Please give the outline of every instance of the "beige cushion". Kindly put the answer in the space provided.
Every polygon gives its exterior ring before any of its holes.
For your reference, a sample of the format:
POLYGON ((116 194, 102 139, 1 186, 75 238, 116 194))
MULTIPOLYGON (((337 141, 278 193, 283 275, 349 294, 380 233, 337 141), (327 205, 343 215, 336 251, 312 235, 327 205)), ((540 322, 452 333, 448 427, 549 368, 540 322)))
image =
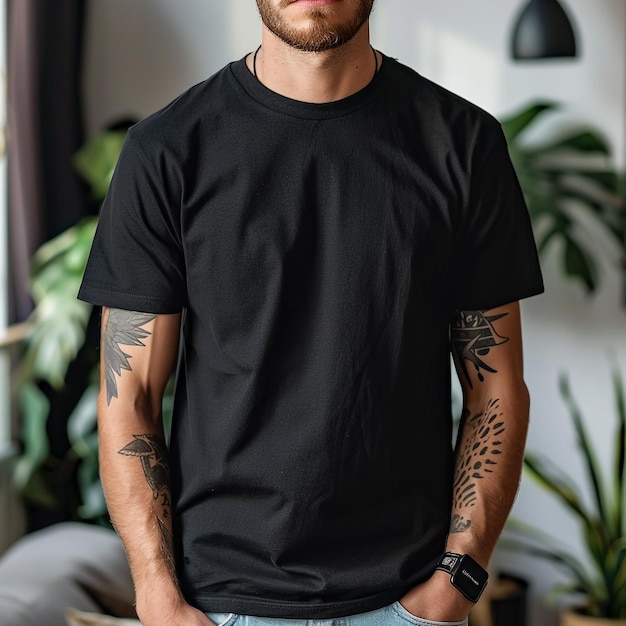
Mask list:
POLYGON ((138 620, 117 618, 99 614, 80 611, 72 608, 67 608, 65 614, 66 614, 67 626, 140 626, 141 623, 138 620))

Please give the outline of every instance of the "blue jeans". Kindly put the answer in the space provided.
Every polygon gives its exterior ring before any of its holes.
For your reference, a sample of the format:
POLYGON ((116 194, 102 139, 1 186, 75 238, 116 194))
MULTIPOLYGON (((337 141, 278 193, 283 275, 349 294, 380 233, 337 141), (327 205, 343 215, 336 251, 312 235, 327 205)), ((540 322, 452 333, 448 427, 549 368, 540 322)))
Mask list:
POLYGON ((467 626, 467 619, 459 622, 437 622, 425 620, 412 615, 401 606, 399 601, 384 608, 369 612, 335 619, 315 619, 311 620, 301 619, 268 618, 222 613, 207 613, 208 617, 218 626, 412 626, 467 626))

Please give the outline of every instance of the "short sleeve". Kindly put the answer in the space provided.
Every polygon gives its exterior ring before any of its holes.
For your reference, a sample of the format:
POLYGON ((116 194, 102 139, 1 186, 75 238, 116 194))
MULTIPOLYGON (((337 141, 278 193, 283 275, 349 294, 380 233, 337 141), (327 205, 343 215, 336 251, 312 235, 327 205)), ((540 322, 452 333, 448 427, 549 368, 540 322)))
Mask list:
POLYGON ((78 297, 95 305, 157 313, 173 313, 181 310, 186 302, 184 258, 180 234, 180 193, 176 194, 172 163, 168 162, 165 150, 154 141, 148 150, 144 148, 131 129, 124 145, 100 216, 94 241, 78 297))
POLYGON ((466 204, 457 234, 457 243, 452 272, 452 285, 453 307, 457 310, 486 310, 538 294, 543 292, 543 284, 536 247, 526 203, 510 158, 505 138, 500 126, 494 118, 488 118, 477 132, 469 168, 469 185, 466 204))

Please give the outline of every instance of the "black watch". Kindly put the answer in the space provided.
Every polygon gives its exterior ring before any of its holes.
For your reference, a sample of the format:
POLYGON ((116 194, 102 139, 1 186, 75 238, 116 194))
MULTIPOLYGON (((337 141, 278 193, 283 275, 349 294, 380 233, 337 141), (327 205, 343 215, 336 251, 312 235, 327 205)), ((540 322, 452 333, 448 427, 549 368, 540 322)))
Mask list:
POLYGON ((488 572, 467 554, 463 555, 450 552, 445 552, 437 564, 436 569, 449 573, 451 584, 465 596, 469 600, 473 602, 477 602, 486 586, 489 577, 488 572))

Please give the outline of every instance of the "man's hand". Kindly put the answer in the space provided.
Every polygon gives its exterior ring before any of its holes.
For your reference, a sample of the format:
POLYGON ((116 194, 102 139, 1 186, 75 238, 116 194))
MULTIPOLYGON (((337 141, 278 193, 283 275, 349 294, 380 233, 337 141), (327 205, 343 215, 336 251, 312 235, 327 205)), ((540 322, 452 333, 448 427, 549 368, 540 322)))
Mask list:
POLYGON ((216 626, 205 614, 186 603, 182 603, 169 610, 160 605, 155 605, 152 607, 143 607, 145 608, 137 613, 143 626, 216 626))
POLYGON ((457 590, 451 585, 448 574, 444 572, 435 572, 430 579, 416 586, 400 599, 401 605, 414 616, 430 621, 453 622, 465 620, 475 604, 468 600, 457 590))

